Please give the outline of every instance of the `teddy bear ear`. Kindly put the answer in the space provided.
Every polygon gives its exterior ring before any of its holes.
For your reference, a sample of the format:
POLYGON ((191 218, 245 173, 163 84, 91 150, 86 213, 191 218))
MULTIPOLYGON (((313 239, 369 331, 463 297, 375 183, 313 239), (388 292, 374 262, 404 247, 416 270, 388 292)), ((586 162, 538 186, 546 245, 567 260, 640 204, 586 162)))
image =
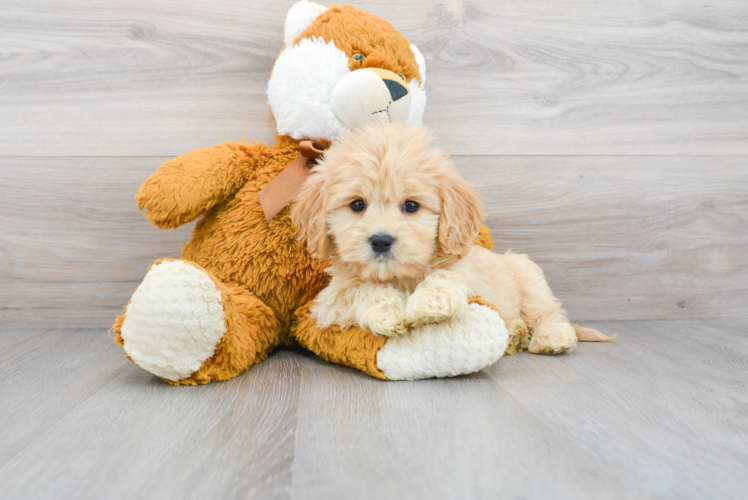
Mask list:
POLYGON ((426 78, 426 66, 424 57, 416 45, 410 43, 410 48, 413 53, 417 63, 421 79, 420 78, 421 87, 425 86, 426 78))
POLYGON ((290 46, 296 38, 300 36, 315 20, 321 14, 328 10, 328 7, 306 0, 301 0, 293 5, 289 10, 285 21, 284 32, 284 42, 286 46, 290 46))

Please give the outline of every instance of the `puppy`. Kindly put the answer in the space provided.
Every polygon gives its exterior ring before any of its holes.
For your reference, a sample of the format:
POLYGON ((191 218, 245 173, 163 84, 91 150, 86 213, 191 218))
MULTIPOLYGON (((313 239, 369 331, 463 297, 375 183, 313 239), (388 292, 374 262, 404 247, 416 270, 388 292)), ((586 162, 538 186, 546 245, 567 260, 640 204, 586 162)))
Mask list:
MULTIPOLYGON (((397 335, 422 324, 449 320, 466 313, 469 297, 479 296, 496 306, 507 326, 520 318, 531 332, 529 352, 554 354, 571 351, 577 343, 577 335, 559 301, 552 293, 541 269, 525 255, 510 253, 499 255, 476 245, 482 217, 480 200, 444 151, 430 146, 431 136, 427 128, 379 122, 355 131, 346 133, 327 150, 298 195, 290 213, 298 239, 306 240, 309 253, 317 259, 331 259, 330 283, 318 296, 312 313, 321 329, 336 324, 342 327, 358 326, 377 335, 397 335)), ((589 340, 612 340, 592 329, 578 329, 589 340)))

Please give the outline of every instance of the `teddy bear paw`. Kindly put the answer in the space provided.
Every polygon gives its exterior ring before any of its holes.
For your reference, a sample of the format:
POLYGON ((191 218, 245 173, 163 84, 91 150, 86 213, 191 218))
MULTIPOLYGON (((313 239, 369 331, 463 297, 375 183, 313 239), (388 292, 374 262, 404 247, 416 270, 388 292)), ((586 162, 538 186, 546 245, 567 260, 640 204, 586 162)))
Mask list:
POLYGON ((202 363, 213 355, 217 344, 227 331, 221 293, 209 275, 200 269, 184 261, 163 261, 153 265, 131 299, 126 309, 121 329, 124 351, 139 367, 162 378, 173 381, 183 380, 200 369, 202 363))
POLYGON ((389 380, 410 380, 449 377, 476 372, 492 364, 502 356, 507 346, 508 333, 503 321, 494 310, 484 305, 470 304, 466 313, 452 321, 435 324, 427 324, 411 330, 409 334, 389 339, 377 352, 377 366, 389 380))

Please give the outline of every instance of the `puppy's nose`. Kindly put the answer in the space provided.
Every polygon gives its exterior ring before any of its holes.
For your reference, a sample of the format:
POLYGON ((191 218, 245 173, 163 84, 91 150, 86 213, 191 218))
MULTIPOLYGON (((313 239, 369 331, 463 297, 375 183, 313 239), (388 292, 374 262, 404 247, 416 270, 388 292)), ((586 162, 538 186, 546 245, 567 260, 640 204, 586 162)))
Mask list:
POLYGON ((375 234, 370 237, 369 240, 372 248, 374 252, 379 253, 385 253, 390 251, 391 247, 395 240, 391 235, 383 234, 375 234))

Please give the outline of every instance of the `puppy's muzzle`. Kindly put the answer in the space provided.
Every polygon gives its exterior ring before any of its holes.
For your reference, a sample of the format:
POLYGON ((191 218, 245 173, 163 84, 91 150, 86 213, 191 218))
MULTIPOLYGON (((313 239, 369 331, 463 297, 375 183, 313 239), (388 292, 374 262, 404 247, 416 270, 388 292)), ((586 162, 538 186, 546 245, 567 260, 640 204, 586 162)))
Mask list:
POLYGON ((370 237, 369 240, 371 247, 375 254, 380 255, 384 255, 389 253, 396 239, 390 235, 384 234, 375 234, 370 237))

